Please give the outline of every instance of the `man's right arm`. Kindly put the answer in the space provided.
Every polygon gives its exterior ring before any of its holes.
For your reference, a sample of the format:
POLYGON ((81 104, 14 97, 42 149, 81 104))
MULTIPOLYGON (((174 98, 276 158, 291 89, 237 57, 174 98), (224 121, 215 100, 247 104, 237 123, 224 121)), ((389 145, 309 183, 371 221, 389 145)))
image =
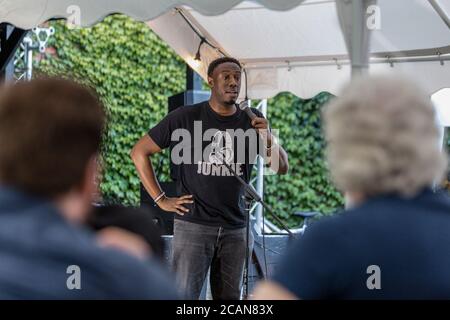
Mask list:
MULTIPOLYGON (((130 155, 134 163, 140 178, 145 188, 151 197, 155 199, 163 193, 163 192, 155 175, 151 160, 151 156, 162 151, 160 147, 156 144, 150 136, 146 134, 136 143, 131 152, 130 155)), ((175 212, 181 215, 189 211, 183 204, 192 203, 192 195, 184 195, 184 196, 172 198, 164 196, 159 200, 157 202, 158 206, 165 211, 175 212)))

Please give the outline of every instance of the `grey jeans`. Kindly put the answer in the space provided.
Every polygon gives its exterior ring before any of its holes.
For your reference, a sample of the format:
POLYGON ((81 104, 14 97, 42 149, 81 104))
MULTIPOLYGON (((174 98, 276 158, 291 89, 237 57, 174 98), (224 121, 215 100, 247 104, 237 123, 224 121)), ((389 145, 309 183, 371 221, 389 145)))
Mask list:
MULTIPOLYGON (((200 294, 209 268, 210 268, 210 283, 212 298, 215 300, 238 300, 240 297, 244 266, 246 254, 246 228, 232 229, 225 229, 222 227, 215 227, 203 225, 175 219, 174 224, 173 252, 172 261, 173 266, 176 276, 176 281, 181 294, 187 299, 199 299, 200 294)), ((250 231, 249 245, 251 250, 253 242, 253 238, 250 231)))

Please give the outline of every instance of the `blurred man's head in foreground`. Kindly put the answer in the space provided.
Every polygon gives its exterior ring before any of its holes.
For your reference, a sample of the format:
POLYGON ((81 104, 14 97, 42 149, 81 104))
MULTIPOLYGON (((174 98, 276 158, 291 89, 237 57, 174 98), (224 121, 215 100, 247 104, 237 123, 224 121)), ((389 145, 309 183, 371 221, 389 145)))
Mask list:
POLYGON ((100 147, 102 133, 105 121, 104 111, 95 94, 84 86, 68 80, 49 78, 43 78, 28 82, 24 82, 3 88, 0 97, 0 184, 11 187, 35 196, 39 196, 57 202, 65 215, 71 220, 84 220, 95 190, 95 177, 97 170, 96 158, 100 147))
POLYGON ((337 187, 344 192, 370 197, 382 194, 395 194, 405 196, 412 196, 426 187, 430 187, 442 178, 446 167, 446 158, 440 147, 439 134, 435 112, 429 96, 419 87, 406 79, 383 76, 359 78, 344 89, 341 95, 325 107, 324 117, 326 138, 328 143, 327 152, 328 161, 333 179, 337 187))

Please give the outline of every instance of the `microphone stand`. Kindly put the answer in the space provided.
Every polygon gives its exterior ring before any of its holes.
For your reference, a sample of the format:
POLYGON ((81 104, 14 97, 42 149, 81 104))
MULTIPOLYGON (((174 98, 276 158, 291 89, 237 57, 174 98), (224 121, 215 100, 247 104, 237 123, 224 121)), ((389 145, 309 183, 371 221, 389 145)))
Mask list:
POLYGON ((250 249, 250 212, 252 203, 252 199, 247 197, 246 197, 245 193, 242 197, 243 198, 245 203, 246 219, 246 253, 245 257, 244 274, 244 293, 243 298, 245 301, 248 297, 249 277, 249 271, 250 249))
MULTIPOLYGON (((268 204, 264 202, 255 189, 251 185, 241 178, 224 159, 221 164, 225 165, 232 174, 241 184, 245 190, 245 197, 246 197, 261 204, 271 215, 282 227, 289 234, 289 239, 293 239, 294 235, 278 216, 276 216, 272 209, 268 204)), ((246 209, 247 213, 246 232, 246 258, 244 270, 244 299, 247 299, 248 295, 249 269, 249 260, 250 256, 249 247, 250 220, 250 204, 246 209)), ((262 250, 266 250, 265 246, 262 250)), ((264 234, 261 235, 264 237, 264 234)))
MULTIPOLYGON (((287 232, 291 239, 293 238, 293 234, 285 224, 276 216, 271 207, 266 204, 261 198, 256 191, 251 185, 247 183, 240 177, 239 177, 229 164, 222 158, 222 162, 239 181, 244 187, 248 195, 255 201, 261 204, 282 227, 287 232)), ((237 105, 237 109, 238 108, 245 112, 251 120, 257 117, 252 111, 249 106, 249 101, 246 96, 246 98, 244 101, 237 105)))
POLYGON ((240 177, 226 161, 222 161, 221 165, 222 164, 225 165, 227 168, 232 174, 241 184, 244 188, 247 194, 250 198, 256 202, 260 203, 270 214, 282 227, 288 234, 292 239, 294 237, 294 235, 280 218, 276 215, 271 207, 266 203, 265 203, 254 188, 240 177))

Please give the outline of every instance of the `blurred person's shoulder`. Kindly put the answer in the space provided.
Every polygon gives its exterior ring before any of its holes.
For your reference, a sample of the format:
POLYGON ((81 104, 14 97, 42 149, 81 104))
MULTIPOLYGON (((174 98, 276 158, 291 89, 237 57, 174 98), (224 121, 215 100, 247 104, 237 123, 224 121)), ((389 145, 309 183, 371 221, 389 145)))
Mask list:
POLYGON ((170 279, 169 275, 161 263, 156 259, 152 259, 142 260, 134 257, 117 249, 100 247, 96 242, 95 234, 83 228, 73 231, 79 238, 78 243, 73 246, 72 253, 67 256, 67 259, 71 259, 80 268, 85 289, 84 291, 87 297, 100 297, 110 299, 152 299, 165 300, 176 299, 177 297, 174 285, 170 279))
POLYGON ((385 201, 375 201, 368 201, 360 205, 346 209, 343 208, 330 215, 326 215, 312 222, 303 235, 299 237, 291 251, 301 254, 305 247, 317 248, 323 253, 325 248, 332 252, 339 252, 344 248, 348 248, 355 244, 356 240, 359 236, 366 237, 366 227, 372 223, 372 220, 379 220, 381 215, 386 216, 391 206, 391 200, 385 201))
POLYGON ((97 266, 97 272, 105 274, 105 282, 108 281, 109 292, 108 294, 109 298, 132 299, 173 300, 178 298, 175 288, 175 284, 170 280, 170 275, 159 260, 152 258, 141 260, 115 249, 103 248, 98 248, 97 254, 100 260, 97 266))
MULTIPOLYGON (((51 206, 43 205, 40 210, 27 217, 27 221, 23 219, 15 219, 14 223, 8 222, 10 228, 26 228, 28 235, 13 237, 12 231, 8 232, 8 239, 15 242, 13 246, 18 250, 16 254, 26 261, 25 269, 44 270, 51 282, 41 286, 38 291, 46 295, 57 298, 104 299, 176 299, 175 289, 162 265, 155 259, 141 260, 119 250, 100 247, 97 242, 96 234, 84 226, 68 224, 51 206), (76 270, 69 267, 75 267, 80 273, 81 290, 67 290, 66 281, 71 275, 67 270, 76 270), (20 224, 28 226, 17 226, 20 224)), ((0 233, 5 236, 5 231, 0 233)))
POLYGON ((176 299, 174 287, 163 267, 153 260, 144 262, 117 250, 100 248, 97 244, 95 233, 84 227, 70 224, 59 214, 55 207, 45 202, 29 199, 19 194, 2 192, 0 211, 0 237, 1 241, 0 252, 0 298, 11 299, 176 299), (80 290, 70 290, 68 284, 73 277, 79 277, 80 290))
POLYGON ((383 237, 383 234, 390 233, 395 234, 395 230, 402 227, 405 220, 411 225, 421 225, 425 219, 429 223, 446 223, 450 224, 450 197, 445 191, 439 191, 435 192, 430 189, 426 189, 412 197, 403 197, 395 195, 384 195, 370 199, 361 204, 351 208, 341 210, 333 215, 324 217, 313 223, 306 231, 304 237, 307 238, 312 238, 312 241, 320 241, 328 243, 328 246, 340 246, 348 248, 354 246, 359 246, 357 239, 365 241, 371 237, 383 237))

